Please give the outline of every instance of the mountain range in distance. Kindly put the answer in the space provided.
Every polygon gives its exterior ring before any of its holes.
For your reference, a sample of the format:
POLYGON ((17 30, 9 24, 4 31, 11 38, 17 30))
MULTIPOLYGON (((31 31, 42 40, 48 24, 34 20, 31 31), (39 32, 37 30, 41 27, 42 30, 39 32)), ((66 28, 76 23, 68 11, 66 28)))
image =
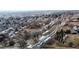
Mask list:
POLYGON ((40 16, 38 15, 49 14, 53 14, 57 13, 70 12, 77 12, 78 14, 79 10, 35 10, 33 11, 0 11, 0 17, 4 17, 17 16, 21 17, 24 16, 33 16, 37 15, 40 16))

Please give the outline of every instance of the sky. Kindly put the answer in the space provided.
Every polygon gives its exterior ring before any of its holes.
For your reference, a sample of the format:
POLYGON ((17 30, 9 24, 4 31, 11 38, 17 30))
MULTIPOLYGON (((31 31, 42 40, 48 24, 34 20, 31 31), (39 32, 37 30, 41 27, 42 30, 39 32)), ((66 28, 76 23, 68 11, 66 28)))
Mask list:
POLYGON ((39 10, 75 10, 73 9, 77 10, 78 9, 79 11, 79 7, 78 3, 79 5, 78 0, 0 0, 0 11, 26 11, 39 10))

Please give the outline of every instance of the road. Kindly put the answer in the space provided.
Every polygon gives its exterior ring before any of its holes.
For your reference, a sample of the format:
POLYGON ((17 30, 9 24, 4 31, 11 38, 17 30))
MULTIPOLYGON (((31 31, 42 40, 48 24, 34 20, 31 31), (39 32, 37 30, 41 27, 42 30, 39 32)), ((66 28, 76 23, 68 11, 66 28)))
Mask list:
MULTIPOLYGON (((46 28, 48 28, 46 31, 43 32, 41 37, 39 39, 38 37, 38 42, 32 45, 27 46, 26 48, 41 48, 42 44, 47 42, 50 38, 55 36, 56 32, 62 29, 62 27, 67 23, 65 22, 69 21, 69 18, 65 19, 63 17, 60 19, 57 18, 52 21, 48 24, 43 27, 42 26, 42 30, 46 28), (47 27, 51 27, 49 28, 47 27)), ((10 34, 14 34, 13 33, 14 29, 12 28, 8 29, 4 31, 2 31, 2 33, 6 33, 11 30, 12 32, 10 33, 9 37, 11 35, 12 37, 13 35, 10 34)))
POLYGON ((30 45, 26 48, 41 48, 42 44, 47 42, 51 37, 51 36, 54 37, 56 33, 59 29, 61 30, 64 25, 65 25, 67 21, 69 21, 68 17, 67 19, 57 19, 59 18, 56 19, 52 21, 47 25, 44 27, 44 28, 48 26, 52 27, 51 28, 43 33, 43 34, 47 34, 46 35, 42 35, 38 40, 39 40, 36 44, 32 45, 30 45), (60 21, 61 21, 61 23, 57 23, 60 21))

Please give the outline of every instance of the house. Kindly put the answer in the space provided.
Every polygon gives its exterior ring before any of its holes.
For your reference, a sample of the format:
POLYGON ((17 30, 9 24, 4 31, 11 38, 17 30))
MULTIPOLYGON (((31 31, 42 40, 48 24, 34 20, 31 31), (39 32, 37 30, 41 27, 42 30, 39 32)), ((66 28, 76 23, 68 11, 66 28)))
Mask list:
POLYGON ((79 33, 79 27, 77 26, 73 26, 70 31, 72 32, 70 33, 75 33, 73 34, 79 33))

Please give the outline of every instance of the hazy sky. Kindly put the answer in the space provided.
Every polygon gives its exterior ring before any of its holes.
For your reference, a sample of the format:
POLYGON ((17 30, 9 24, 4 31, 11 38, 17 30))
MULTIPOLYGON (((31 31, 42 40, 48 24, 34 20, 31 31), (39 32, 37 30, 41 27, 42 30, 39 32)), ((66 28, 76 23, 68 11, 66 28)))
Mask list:
POLYGON ((75 9, 79 9, 78 7, 79 7, 78 3, 79 5, 79 2, 76 0, 0 0, 0 11, 22 11, 35 10, 64 10, 75 9))

